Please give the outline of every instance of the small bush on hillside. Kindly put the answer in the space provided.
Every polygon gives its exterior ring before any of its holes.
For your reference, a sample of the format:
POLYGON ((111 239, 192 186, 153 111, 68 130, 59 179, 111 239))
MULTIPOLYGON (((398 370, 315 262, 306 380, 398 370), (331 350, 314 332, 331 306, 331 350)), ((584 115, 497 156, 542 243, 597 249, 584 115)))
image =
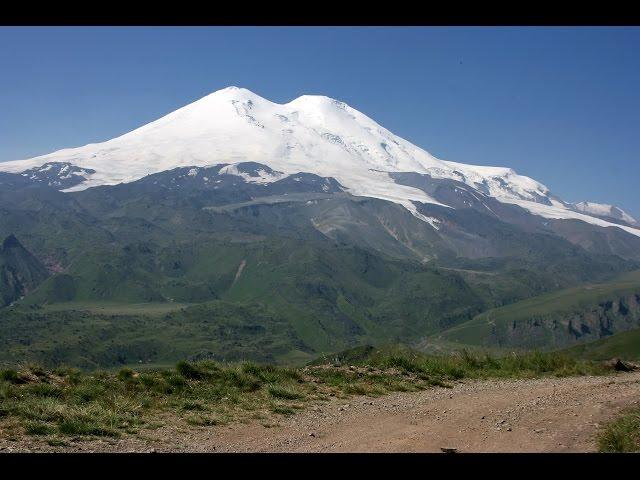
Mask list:
POLYGON ((128 368, 123 368, 118 372, 117 377, 120 380, 128 380, 133 378, 134 376, 134 372, 132 369, 128 368))
POLYGON ((68 382, 73 385, 77 385, 80 381, 82 377, 82 373, 79 369, 75 368, 63 367, 59 367, 54 369, 53 373, 58 376, 64 378, 68 382))
POLYGON ((47 373, 45 369, 40 365, 31 363, 27 365, 27 368, 30 372, 38 377, 46 377, 47 373))
POLYGON ((6 369, 4 370, 0 370, 0 380, 12 383, 17 383, 18 379, 18 373, 16 370, 12 369, 6 369))
POLYGON ((176 368, 177 372, 185 378, 190 379, 197 380, 202 380, 205 376, 204 372, 197 368, 191 363, 186 361, 181 361, 177 363, 176 368))

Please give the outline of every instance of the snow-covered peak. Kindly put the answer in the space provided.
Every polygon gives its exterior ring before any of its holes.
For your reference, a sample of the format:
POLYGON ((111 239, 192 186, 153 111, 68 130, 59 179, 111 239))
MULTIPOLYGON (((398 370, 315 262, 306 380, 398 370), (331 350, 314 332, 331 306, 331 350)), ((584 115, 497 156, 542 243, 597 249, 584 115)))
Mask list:
POLYGON ((244 99, 247 100, 254 100, 259 99, 268 101, 251 91, 245 88, 241 87, 234 86, 230 86, 222 89, 217 90, 194 102, 191 105, 198 103, 205 102, 208 100, 215 98, 232 98, 238 100, 244 99))
POLYGON ((321 104, 329 105, 333 104, 338 105, 345 105, 344 103, 323 95, 302 95, 286 104, 292 106, 310 104, 318 105, 321 104))
MULTIPOLYGON (((67 149, 25 160, 0 163, 0 170, 18 173, 52 162, 67 163, 83 170, 83 181, 73 190, 133 181, 150 174, 187 166, 207 167, 212 165, 254 162, 269 166, 278 176, 304 172, 335 179, 353 195, 375 197, 399 203, 417 215, 416 202, 439 203, 422 189, 399 184, 391 177, 391 173, 414 172, 434 177, 457 180, 502 201, 522 201, 552 205, 547 187, 528 177, 519 175, 510 168, 468 165, 439 159, 386 129, 367 116, 343 102, 322 95, 304 95, 284 104, 274 103, 244 88, 232 86, 214 92, 159 119, 121 136, 104 142, 67 149)), ((268 182, 278 178, 264 172, 253 174, 235 172, 233 165, 228 172, 253 181, 268 182)))

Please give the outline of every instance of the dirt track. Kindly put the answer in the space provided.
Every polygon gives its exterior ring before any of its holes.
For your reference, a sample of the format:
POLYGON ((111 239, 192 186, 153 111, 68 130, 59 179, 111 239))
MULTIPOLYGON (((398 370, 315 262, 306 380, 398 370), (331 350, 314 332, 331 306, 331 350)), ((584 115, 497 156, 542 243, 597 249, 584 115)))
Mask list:
POLYGON ((338 399, 309 409, 288 418, 273 418, 274 426, 266 427, 259 423, 209 427, 185 427, 184 422, 169 421, 166 426, 139 437, 131 437, 109 442, 104 440, 72 442, 66 447, 52 447, 40 440, 26 439, 14 443, 0 439, 0 451, 95 451, 252 452, 440 452, 441 447, 455 448, 460 452, 588 452, 596 450, 595 435, 600 425, 614 416, 620 409, 640 402, 640 371, 603 377, 579 377, 559 379, 467 381, 451 389, 436 388, 418 393, 399 393, 377 398, 355 397, 347 401, 338 399))

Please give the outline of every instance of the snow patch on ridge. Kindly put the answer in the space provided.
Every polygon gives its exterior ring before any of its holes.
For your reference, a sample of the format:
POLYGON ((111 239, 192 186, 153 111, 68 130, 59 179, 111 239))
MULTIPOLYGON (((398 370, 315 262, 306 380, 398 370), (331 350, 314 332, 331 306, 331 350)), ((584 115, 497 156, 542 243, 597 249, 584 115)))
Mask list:
POLYGON ((616 224, 605 220, 554 205, 548 205, 524 200, 514 199, 500 199, 506 203, 512 203, 520 206, 533 214, 552 219, 577 219, 595 225, 603 227, 616 227, 634 235, 640 237, 640 229, 628 226, 616 224))
POLYGON ((247 183, 264 184, 272 183, 279 180, 290 176, 280 172, 273 171, 269 172, 261 168, 254 172, 247 172, 239 170, 238 164, 230 164, 220 169, 218 174, 227 175, 234 175, 243 178, 247 183))
POLYGON ((434 229, 439 230, 440 228, 441 220, 435 217, 430 217, 416 211, 412 212, 414 216, 431 225, 434 229))
POLYGON ((609 217, 618 219, 630 224, 634 225, 638 223, 635 218, 625 212, 621 209, 612 205, 584 201, 573 204, 574 208, 578 211, 587 214, 593 214, 593 215, 609 217))

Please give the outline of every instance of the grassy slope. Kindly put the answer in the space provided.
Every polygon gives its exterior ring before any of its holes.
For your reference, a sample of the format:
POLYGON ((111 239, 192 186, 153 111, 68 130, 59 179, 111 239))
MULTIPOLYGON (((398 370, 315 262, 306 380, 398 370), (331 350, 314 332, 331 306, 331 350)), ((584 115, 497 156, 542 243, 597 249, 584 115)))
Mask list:
MULTIPOLYGON (((157 362, 175 361, 176 357, 168 354, 177 326, 164 324, 165 316, 155 316, 125 305, 169 303, 196 304, 218 301, 244 308, 250 305, 290 327, 294 339, 286 353, 275 347, 264 353, 274 358, 303 359, 306 353, 331 351, 367 342, 414 341, 467 320, 485 309, 584 281, 588 275, 606 275, 627 267, 623 260, 590 256, 563 240, 547 235, 533 235, 471 212, 459 213, 462 231, 478 229, 485 244, 499 243, 499 253, 511 258, 456 262, 441 270, 433 259, 456 258, 447 239, 400 207, 384 201, 339 195, 316 202, 256 203, 238 209, 238 204, 259 196, 252 185, 233 185, 232 178, 220 176, 224 188, 213 193, 190 189, 168 190, 152 186, 153 179, 68 194, 44 190, 38 195, 21 191, 0 196, 0 232, 15 232, 28 248, 63 272, 53 276, 19 302, 32 317, 20 320, 17 315, 0 312, 0 322, 30 325, 11 348, 24 349, 25 345, 39 343, 36 353, 41 361, 52 344, 59 359, 67 342, 91 335, 100 327, 115 349, 125 350, 144 359, 158 350, 157 362), (91 310, 88 317, 67 302, 109 302, 126 306, 91 310), (38 312, 28 307, 57 304, 59 312, 42 322, 32 320, 38 312), (61 335, 44 340, 41 326, 61 335), (164 345, 156 347, 165 330, 164 345), (427 265, 421 263, 426 257, 433 261, 427 265), (240 265, 245 267, 236 280, 240 265)), ((179 351, 184 357, 205 349, 218 352, 222 338, 212 339, 194 320, 188 330, 198 344, 193 352, 179 351)), ((224 348, 240 350, 254 339, 238 334, 224 348)), ((311 190, 303 198, 317 198, 317 192, 311 190)), ((234 308, 221 317, 236 316, 234 308)), ((277 333, 276 345, 286 337, 277 333)), ((166 182, 174 174, 162 174, 166 182)), ((282 192, 273 192, 278 200, 282 192)))
MULTIPOLYGON (((311 241, 285 240, 279 243, 268 241, 250 244, 225 243, 209 241, 198 245, 179 245, 148 254, 144 245, 132 246, 128 251, 109 254, 97 250, 74 264, 74 277, 58 275, 48 280, 12 311, 0 311, 0 331, 6 332, 4 350, 25 351, 14 359, 26 359, 27 350, 31 350, 32 359, 51 365, 53 360, 76 365, 76 354, 63 352, 66 343, 72 351, 78 337, 91 338, 99 327, 115 349, 135 351, 125 359, 125 364, 153 357, 155 362, 168 363, 208 350, 225 357, 233 350, 232 360, 247 359, 259 361, 307 361, 311 352, 332 351, 358 344, 411 340, 471 316, 482 309, 487 302, 454 272, 383 257, 356 247, 319 245, 311 241), (193 350, 189 352, 187 342, 174 355, 167 347, 174 347, 174 321, 181 304, 204 305, 202 312, 217 302, 216 318, 234 317, 236 308, 251 307, 263 312, 267 323, 288 324, 286 335, 277 333, 272 346, 266 345, 262 355, 244 346, 254 344, 253 329, 232 337, 212 337, 200 318, 190 317, 186 332, 191 335, 193 350), (288 341, 289 351, 279 347, 288 341), (227 313, 221 311, 223 305, 231 310, 227 313), (12 324, 20 333, 19 337, 11 328, 12 324), (47 358, 53 347, 56 353, 47 358), (159 345, 163 337, 165 346, 159 345)), ((90 352, 92 358, 82 359, 78 365, 107 367, 118 363, 90 352)), ((0 351, 0 362, 12 360, 0 351)))
MULTIPOLYGON (((447 269, 417 261, 447 251, 432 229, 400 208, 386 202, 338 197, 309 205, 305 202, 251 206, 218 213, 202 207, 247 200, 233 187, 221 195, 156 191, 128 184, 111 188, 92 189, 72 195, 49 192, 46 197, 6 199, 0 219, 0 232, 16 232, 29 248, 65 272, 51 277, 20 302, 24 313, 0 311, 1 361, 11 361, 6 352, 12 350, 23 361, 30 350, 32 358, 52 365, 52 361, 105 367, 142 360, 164 363, 210 351, 226 358, 292 362, 306 361, 311 355, 364 343, 413 342, 467 320, 485 309, 583 281, 586 275, 606 275, 623 267, 625 261, 591 257, 560 239, 532 236, 503 225, 498 235, 489 224, 481 230, 490 244, 499 237, 511 245, 512 258, 465 262, 447 269), (137 304, 204 304, 229 305, 229 312, 216 311, 223 324, 243 309, 254 308, 267 322, 267 340, 260 357, 253 329, 234 326, 232 336, 219 336, 201 319, 189 318, 184 331, 192 337, 181 338, 179 311, 158 316, 137 304), (98 332, 108 344, 108 352, 87 340, 98 332), (312 226, 318 221, 336 236, 329 239, 312 226), (110 308, 76 308, 81 304, 110 303, 110 308), (81 337, 90 348, 78 344, 81 337), (46 306, 42 311, 29 307, 46 306)), ((256 327, 246 316, 241 324, 256 327)))
POLYGON ((622 332, 597 341, 575 346, 570 348, 565 351, 567 354, 582 358, 593 360, 605 360, 617 357, 626 360, 640 360, 640 329, 636 329, 630 331, 622 332))
POLYGON ((640 293, 640 271, 634 271, 623 275, 609 282, 569 288, 523 300, 506 306, 497 308, 481 313, 469 321, 453 327, 442 334, 442 338, 446 340, 472 344, 487 342, 492 330, 503 328, 514 322, 524 321, 534 318, 542 318, 546 317, 561 318, 586 309, 601 302, 609 300, 613 297, 634 293, 640 293))
MULTIPOLYGON (((84 369, 109 368, 125 365, 168 365, 182 358, 211 358, 235 361, 246 360, 300 365, 321 353, 364 343, 381 344, 407 341, 444 328, 486 300, 479 300, 473 280, 462 281, 452 272, 434 269, 412 270, 402 263, 388 263, 366 255, 345 255, 339 252, 324 258, 311 248, 289 251, 287 264, 279 263, 284 253, 280 250, 264 252, 262 247, 255 253, 228 260, 231 286, 218 300, 195 304, 173 303, 125 303, 89 300, 46 304, 39 308, 3 310, 0 323, 0 364, 12 364, 18 361, 35 361, 48 366, 73 365, 84 369), (248 259, 240 277, 233 283, 237 266, 243 258, 248 259), (457 304, 466 288, 468 297, 467 304, 457 304)), ((570 289, 531 299, 490 311, 490 315, 499 313, 502 318, 490 320, 504 323, 544 311, 559 312, 577 309, 631 288, 640 276, 637 271, 611 283, 570 289)), ((483 313, 472 321, 446 331, 442 338, 419 345, 429 352, 449 352, 474 343, 483 346, 487 325, 483 313)), ((507 282, 508 276, 492 275, 496 283, 507 282)), ((209 266, 193 266, 205 272, 209 266)))
POLYGON ((29 292, 46 279, 49 274, 43 264, 34 256, 24 248, 14 236, 8 236, 0 245, 0 308, 10 304, 29 292))
POLYGON ((192 304, 180 303, 145 303, 125 304, 114 302, 84 301, 86 302, 65 302, 46 305, 42 307, 42 312, 56 312, 75 311, 103 315, 134 315, 138 314, 153 315, 159 315, 177 311, 190 306, 192 304))
POLYGON ((64 369, 48 371, 34 366, 0 371, 0 435, 15 436, 23 433, 48 436, 50 442, 63 442, 64 436, 117 436, 159 426, 162 412, 178 416, 188 424, 211 425, 252 418, 267 421, 272 414, 289 414, 309 404, 327 400, 329 396, 347 397, 362 394, 376 396, 395 391, 416 391, 463 378, 560 376, 605 373, 601 366, 557 354, 533 353, 496 358, 465 354, 446 357, 429 356, 406 350, 361 348, 339 354, 330 363, 322 362, 302 368, 288 368, 250 363, 224 364, 209 362, 179 362, 175 368, 141 371, 124 369, 117 373, 96 372, 92 374, 83 374, 76 370, 64 369))

